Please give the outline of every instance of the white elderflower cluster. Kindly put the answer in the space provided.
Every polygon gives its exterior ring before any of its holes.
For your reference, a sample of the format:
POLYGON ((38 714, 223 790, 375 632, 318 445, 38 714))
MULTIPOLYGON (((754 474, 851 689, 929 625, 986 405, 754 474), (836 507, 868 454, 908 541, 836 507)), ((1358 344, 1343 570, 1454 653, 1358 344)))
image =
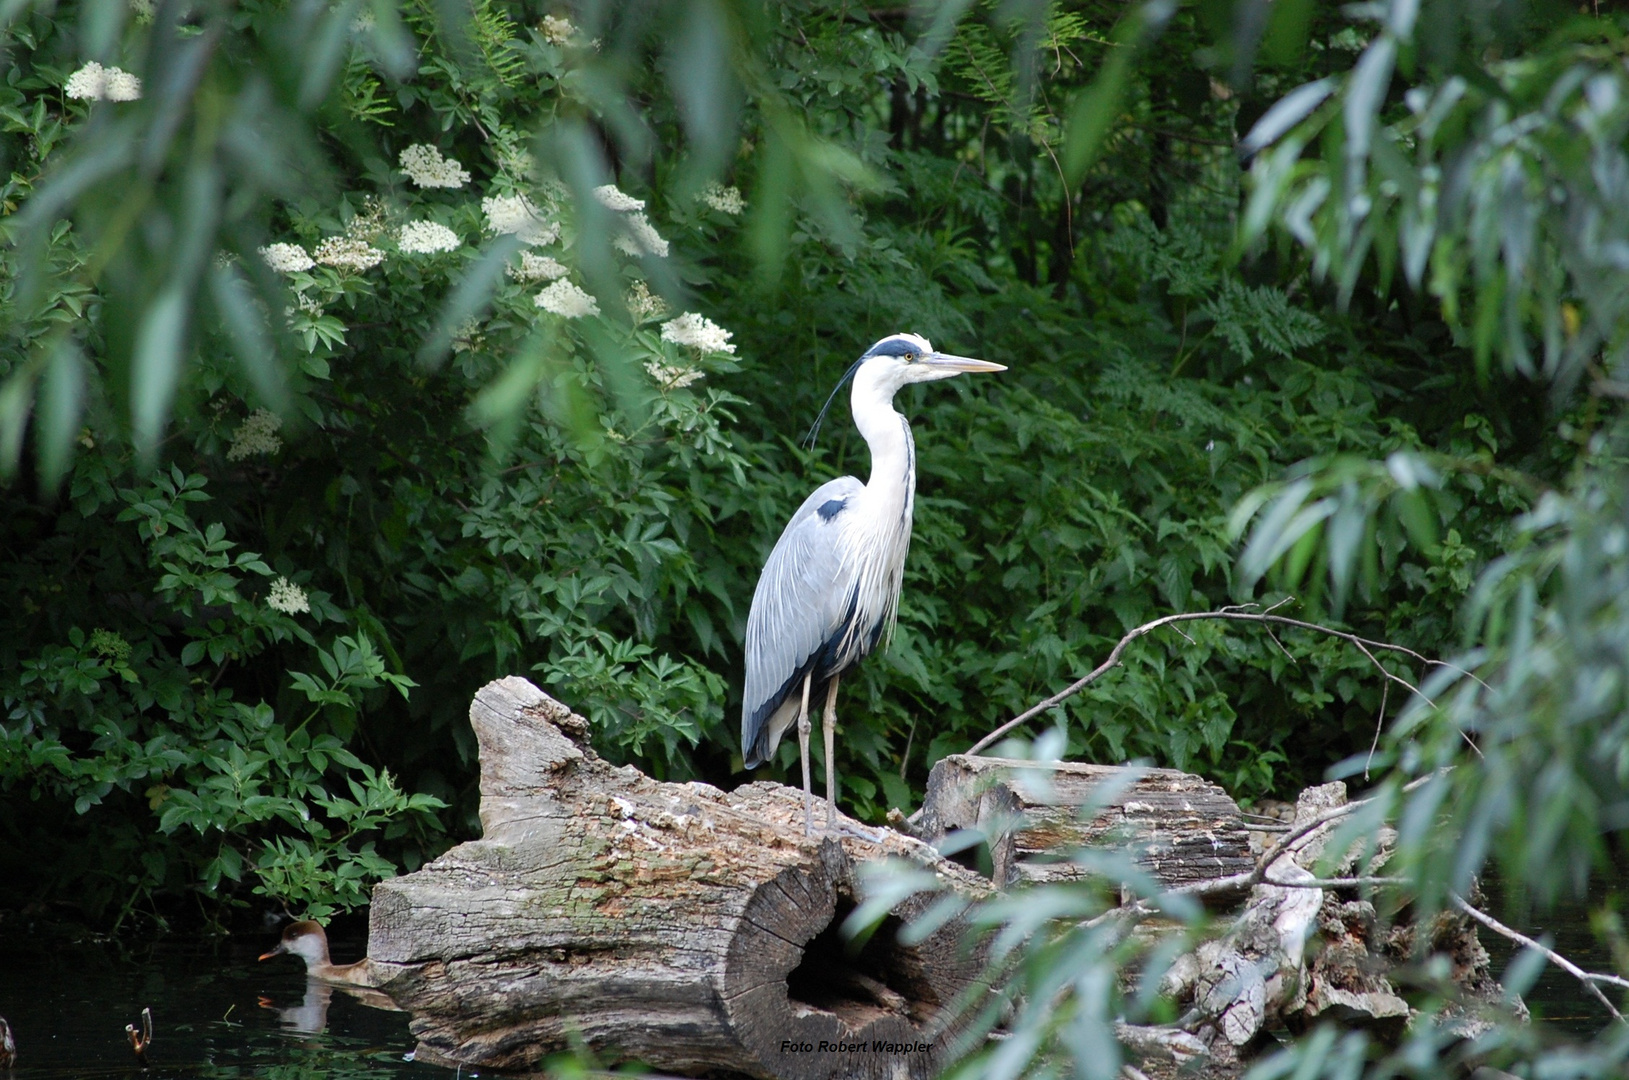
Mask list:
POLYGON ((383 201, 376 196, 370 194, 362 200, 361 205, 346 224, 344 232, 344 237, 371 243, 385 231, 388 211, 383 201))
POLYGON ((593 195, 602 205, 614 211, 623 212, 643 210, 646 204, 643 200, 636 199, 621 191, 613 183, 594 188, 593 195))
POLYGON ((431 221, 414 221, 401 226, 398 236, 398 246, 403 252, 428 254, 455 250, 462 244, 458 234, 446 226, 431 221))
POLYGON ((666 257, 669 250, 668 242, 659 235, 643 213, 636 212, 627 215, 624 219, 625 231, 613 239, 613 246, 622 253, 634 257, 644 254, 651 254, 660 257, 666 257))
POLYGON ((535 299, 536 306, 554 314, 570 319, 599 314, 599 306, 595 298, 568 280, 562 279, 556 281, 539 293, 535 299))
POLYGON ((661 339, 683 346, 693 346, 705 353, 710 352, 734 353, 737 347, 729 341, 733 335, 700 314, 688 312, 663 324, 661 330, 661 339))
POLYGON ((652 294, 646 282, 637 280, 626 297, 627 306, 636 319, 641 322, 659 317, 667 313, 669 309, 662 298, 652 294))
POLYGON ((282 273, 290 273, 306 271, 312 269, 315 263, 309 253, 300 245, 289 243, 275 243, 258 248, 262 260, 274 271, 282 273))
POLYGON ((130 0, 129 6, 138 25, 147 25, 151 24, 156 13, 156 5, 154 0, 130 0))
POLYGON ((285 309, 285 317, 292 318, 296 310, 307 314, 313 317, 319 317, 323 315, 325 310, 321 302, 317 297, 309 295, 303 290, 295 293, 296 307, 285 309))
POLYGON ((686 367, 672 366, 653 361, 645 364, 645 369, 662 390, 671 390, 685 388, 705 377, 704 373, 698 370, 686 367))
POLYGON ((566 18, 550 15, 544 17, 539 28, 542 35, 547 42, 556 45, 566 45, 576 32, 575 26, 566 18))
POLYGON ((414 144, 402 151, 399 160, 401 170, 407 174, 414 184, 422 188, 458 188, 470 181, 470 174, 454 159, 444 158, 436 147, 426 144, 414 144))
POLYGON ((348 237, 329 237, 320 243, 313 254, 317 262, 340 269, 361 272, 378 265, 385 257, 385 252, 373 247, 365 240, 348 237))
POLYGON ((255 409, 236 429, 226 456, 229 461, 239 461, 253 456, 274 454, 282 448, 283 442, 276 434, 282 423, 281 416, 264 409, 255 409))
POLYGON ((308 613, 310 609, 309 600, 304 590, 286 578, 280 576, 272 583, 267 600, 268 606, 274 610, 285 614, 308 613))
POLYGON ((531 202, 523 196, 490 196, 482 200, 482 208, 487 220, 487 228, 495 234, 516 234, 526 244, 536 246, 552 243, 559 237, 560 228, 557 223, 543 219, 531 202))
POLYGON ((116 67, 105 67, 92 60, 73 73, 64 85, 64 93, 71 98, 93 100, 129 101, 139 99, 142 94, 142 83, 139 78, 116 67))
POLYGON ((520 252, 520 262, 518 266, 512 264, 507 267, 508 276, 514 280, 526 283, 555 280, 566 276, 570 269, 552 257, 540 255, 524 250, 520 252))
POLYGON ((744 211, 745 205, 739 189, 733 186, 725 187, 713 181, 700 194, 701 201, 716 211, 730 215, 739 215, 744 211))

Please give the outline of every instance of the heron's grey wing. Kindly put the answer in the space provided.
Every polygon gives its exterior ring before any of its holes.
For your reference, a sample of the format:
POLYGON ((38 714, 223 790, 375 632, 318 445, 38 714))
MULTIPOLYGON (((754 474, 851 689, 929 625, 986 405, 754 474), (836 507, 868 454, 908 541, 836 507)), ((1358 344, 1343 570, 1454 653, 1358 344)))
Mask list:
POLYGON ((784 530, 767 561, 756 588, 749 617, 745 646, 745 679, 742 721, 742 748, 749 767, 762 761, 773 747, 757 747, 769 717, 784 700, 793 681, 802 676, 817 653, 842 626, 849 610, 857 571, 852 560, 844 560, 841 545, 846 530, 843 512, 864 485, 854 477, 841 477, 821 486, 804 501, 784 530))

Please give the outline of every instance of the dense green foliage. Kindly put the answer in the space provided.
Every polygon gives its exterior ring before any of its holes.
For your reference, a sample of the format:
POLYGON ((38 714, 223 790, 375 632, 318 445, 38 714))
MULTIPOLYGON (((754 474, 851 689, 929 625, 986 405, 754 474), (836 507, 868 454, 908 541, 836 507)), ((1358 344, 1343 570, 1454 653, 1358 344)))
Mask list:
MULTIPOLYGON (((1314 452, 1479 451, 1488 459, 1514 435, 1495 395, 1463 389, 1426 409, 1394 392, 1425 340, 1398 357, 1398 330, 1336 315, 1303 276, 1279 281, 1224 266, 1230 207, 1208 191, 1238 184, 1226 149, 1236 109, 1202 80, 1178 91, 1155 84, 1101 154, 1083 196, 1067 198, 1048 156, 1067 122, 1053 107, 1103 46, 1091 11, 1049 16, 1042 45, 1066 60, 1025 108, 1016 107, 1011 27, 985 16, 961 24, 934 65, 886 25, 857 25, 843 11, 778 9, 759 30, 782 95, 871 197, 793 217, 770 289, 724 195, 686 179, 678 114, 657 103, 647 164, 617 179, 650 205, 630 214, 527 171, 527 125, 543 114, 592 105, 574 87, 601 63, 585 36, 491 4, 462 29, 478 48, 465 50, 424 10, 404 13, 424 58, 387 94, 363 24, 311 133, 330 148, 331 174, 219 226, 229 252, 202 269, 215 308, 178 364, 183 405, 155 489, 121 487, 144 475, 141 388, 126 422, 119 379, 118 288, 98 265, 95 212, 33 238, 28 214, 57 174, 149 104, 65 98, 74 19, 34 11, 18 24, 9 120, 21 269, 36 239, 49 273, 19 279, 14 305, 39 281, 34 309, 13 321, 14 400, 40 380, 32 464, 47 480, 68 468, 59 496, 12 486, 10 590, 23 625, 7 638, 7 784, 34 809, 14 818, 18 852, 45 834, 78 836, 58 871, 100 911, 182 888, 242 881, 285 903, 354 904, 380 856, 347 840, 390 817, 381 841, 408 861, 469 828, 471 751, 462 715, 472 688, 500 673, 530 672, 593 719, 602 747, 657 774, 731 782, 741 629, 757 568, 790 508, 825 475, 865 469, 863 444, 836 421, 813 456, 792 446, 844 365, 878 335, 904 327, 1013 365, 1007 377, 914 395, 924 479, 897 643, 849 684, 842 766, 847 804, 866 816, 912 803, 930 764, 1092 664, 1124 630, 1159 613, 1244 599, 1234 583, 1225 515, 1243 494, 1314 452), (585 319, 539 311, 542 255, 622 283, 585 319), (643 281, 734 330, 736 354, 663 340, 667 313, 626 288, 643 281), (257 325, 256 289, 264 312, 285 310, 284 363, 232 357, 277 324, 257 325), (484 197, 531 200, 535 245, 517 245, 484 197), (458 163, 424 187, 401 155, 427 143, 458 163), (84 423, 69 459, 46 420, 83 401, 84 423), (363 784, 377 818, 329 803, 324 784, 363 784), (309 613, 268 608, 274 573, 309 596, 309 613), (415 251, 414 221, 450 228, 448 250, 415 251), (662 257, 627 231, 645 213, 672 242, 662 257), (260 242, 303 245, 277 281, 260 242), (392 779, 462 811, 436 818, 432 798, 394 805, 392 779), (330 891, 287 870, 322 865, 330 891)), ((1379 702, 1364 659, 1323 642, 1296 643, 1297 664, 1265 636, 1200 632, 1191 648, 1151 648, 1068 710, 1071 751, 1109 760, 1144 758, 1209 772, 1246 797, 1295 784, 1360 746, 1379 702)), ((1469 490, 1447 544, 1422 557, 1398 538, 1383 559, 1394 585, 1369 597, 1368 629, 1438 651, 1472 568, 1492 555, 1516 489, 1469 490)), ((777 128, 749 114, 734 168, 754 204, 776 180, 760 162, 777 128)), ((274 52, 288 14, 273 4, 229 31, 274 52)), ((111 57, 163 49, 164 23, 136 20, 111 57)), ((218 59, 213 77, 247 103, 255 70, 218 59)), ((1182 18, 1171 30, 1191 50, 1203 30, 1182 18)))
MULTIPOLYGON (((1166 612, 1296 597, 1298 612, 1486 669, 1495 702, 1466 683, 1443 711, 1413 703, 1375 758, 1391 785, 1464 758, 1462 731, 1481 733, 1488 763, 1454 773, 1466 799, 1418 788, 1416 823, 1451 804, 1466 830, 1417 828, 1402 856, 1436 904, 1498 849, 1537 891, 1579 884, 1622 820, 1621 596, 1619 307, 1623 92, 1616 24, 1588 18, 1555 39, 1503 7, 1465 23, 1398 2, 1379 29, 1307 3, 949 5, 908 16, 825 4, 469 5, 89 1, 13 8, 5 53, 0 450, 7 633, 0 640, 0 904, 71 899, 93 920, 168 915, 190 893, 214 919, 253 899, 320 914, 365 902, 367 883, 474 831, 469 695, 492 676, 527 673, 592 720, 601 752, 659 776, 738 784, 739 643, 757 571, 789 512, 824 478, 866 471, 865 448, 838 409, 814 451, 797 443, 846 365, 878 336, 905 328, 1012 369, 901 394, 917 434, 921 483, 897 639, 844 683, 840 769, 845 806, 870 819, 915 803, 930 765, 1091 668, 1129 628, 1166 612), (143 92, 84 97, 87 60, 141 74, 143 92), (1314 79, 1261 122, 1248 174, 1233 151, 1275 99, 1314 79), (1559 770, 1531 807, 1513 792, 1546 768, 1559 770), (1567 680, 1592 663, 1602 672, 1588 694, 1567 680)), ((1404 709, 1363 655, 1332 641, 1204 625, 1137 645, 1123 668, 1055 712, 1055 749, 1101 761, 1143 759, 1207 773, 1245 799, 1288 792, 1356 756, 1404 709)), ((1048 1003, 1060 955, 1081 968, 1079 991, 1004 1046, 1110 1062, 1069 1035, 1129 1007, 1109 990, 1124 941, 1064 935, 1023 958, 1048 1003)), ((1077 896, 987 922, 1084 913, 1099 901, 1077 896)))
MULTIPOLYGON (((1326 597, 1332 609, 1368 603, 1395 578, 1385 559, 1407 537, 1462 591, 1455 662, 1432 668, 1379 742, 1379 751, 1331 767, 1331 776, 1385 775, 1335 834, 1316 873, 1326 878, 1354 844, 1381 877, 1354 887, 1381 920, 1423 921, 1459 902, 1494 867, 1513 910, 1587 898, 1594 935, 1618 972, 1588 978, 1623 986, 1622 831, 1629 802, 1629 729, 1624 725, 1629 537, 1625 427, 1622 186, 1628 173, 1622 24, 1515 5, 1392 2, 1353 10, 1351 68, 1321 71, 1269 110, 1242 142, 1255 157, 1239 235, 1242 248, 1273 234, 1278 256, 1295 264, 1299 248, 1348 309, 1414 316, 1421 288, 1435 297, 1452 339, 1470 350, 1481 378, 1532 376, 1548 389, 1557 439, 1512 470, 1479 417, 1468 417, 1459 446, 1365 458, 1327 447, 1235 504, 1232 529, 1247 537, 1237 578, 1326 597), (1452 557, 1466 522, 1508 513, 1493 533, 1508 553, 1490 562, 1452 557)), ((971 919, 993 936, 999 1000, 980 1003, 978 1033, 1003 1024, 1006 1040, 973 1048, 961 1076, 1116 1075, 1121 1057, 1113 1023, 1166 1020, 1169 1010, 1152 988, 1181 944, 1139 945, 1111 911, 1115 897, 1060 886, 977 906, 971 919)), ((1473 1038, 1457 1026, 1450 960, 1422 945, 1392 977, 1417 1011, 1400 1037, 1323 1023, 1257 1063, 1250 1077, 1442 1077, 1491 1066, 1525 1076, 1622 1076, 1629 1050, 1620 1015, 1595 1038, 1563 1044, 1552 1029, 1507 1015, 1473 1038)), ((1502 976, 1508 993, 1523 994, 1546 959, 1529 949, 1502 976)), ((887 899, 933 884, 905 869, 880 875, 887 899)), ((1203 913, 1173 896, 1164 910, 1199 930, 1203 913)), ((1105 873, 1152 893, 1119 867, 1105 873)))

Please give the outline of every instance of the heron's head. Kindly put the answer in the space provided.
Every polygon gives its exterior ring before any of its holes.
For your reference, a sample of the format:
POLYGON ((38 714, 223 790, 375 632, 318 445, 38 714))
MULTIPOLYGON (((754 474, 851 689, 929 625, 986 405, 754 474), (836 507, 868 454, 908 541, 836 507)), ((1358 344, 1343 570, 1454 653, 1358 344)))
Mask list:
POLYGON ((879 340, 849 368, 820 411, 806 439, 806 444, 812 447, 828 410, 845 382, 854 379, 854 401, 882 399, 885 404, 904 385, 948 378, 963 372, 993 372, 1005 370, 1005 365, 935 351, 926 337, 911 333, 898 333, 879 340))
POLYGON ((925 337, 911 333, 897 333, 884 338, 873 345, 858 361, 854 374, 857 389, 874 388, 889 396, 905 385, 948 378, 964 372, 995 372, 1005 370, 1005 365, 936 351, 925 337))

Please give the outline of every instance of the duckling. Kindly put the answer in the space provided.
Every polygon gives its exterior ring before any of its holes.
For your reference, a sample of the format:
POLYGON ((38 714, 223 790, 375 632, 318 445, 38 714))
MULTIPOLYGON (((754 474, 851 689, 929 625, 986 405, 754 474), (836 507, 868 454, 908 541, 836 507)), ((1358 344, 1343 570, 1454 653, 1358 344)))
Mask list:
POLYGON ((0 1068, 10 1069, 15 1063, 17 1059, 17 1050, 15 1040, 9 1024, 4 1017, 0 1017, 0 1068))
POLYGON ((302 920, 287 926, 277 947, 258 957, 262 961, 281 954, 297 955, 304 960, 308 976, 323 981, 348 986, 371 987, 376 985, 374 975, 367 959, 344 965, 337 965, 331 962, 325 931, 319 923, 309 920, 302 920))

